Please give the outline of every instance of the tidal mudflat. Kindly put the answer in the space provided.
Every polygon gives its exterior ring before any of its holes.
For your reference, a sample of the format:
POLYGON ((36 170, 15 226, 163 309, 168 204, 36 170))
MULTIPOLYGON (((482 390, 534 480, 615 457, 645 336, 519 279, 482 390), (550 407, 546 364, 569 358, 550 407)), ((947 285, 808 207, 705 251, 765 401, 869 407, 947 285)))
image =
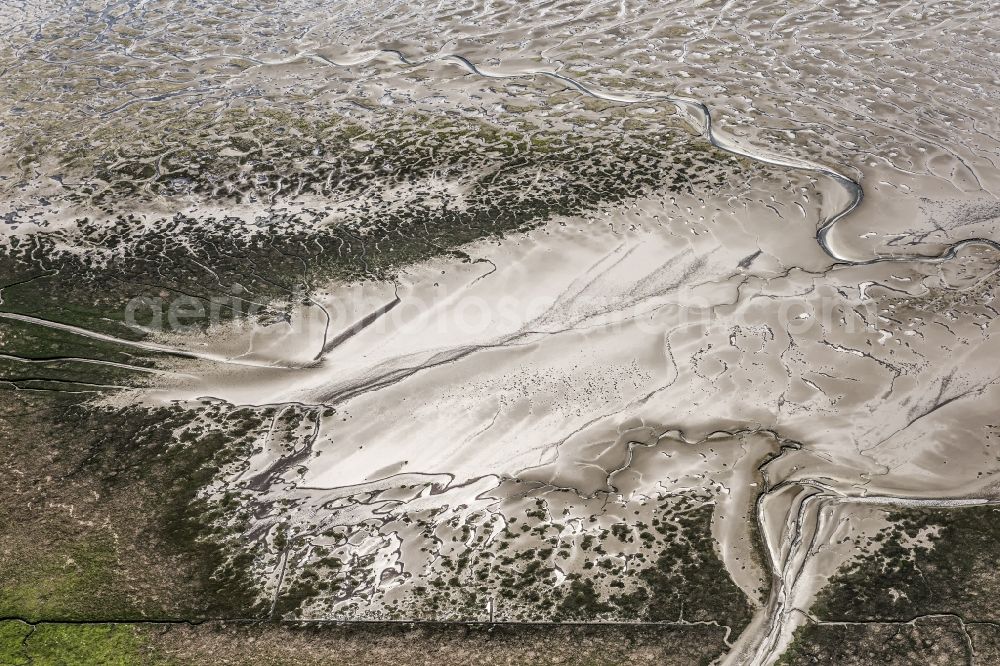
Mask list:
POLYGON ((1000 192, 996 18, 974 3, 829 6, 587 3, 385 7, 275 3, 25 3, 0 9, 0 220, 0 450, 6 477, 0 555, 0 652, 9 662, 150 663, 380 663, 404 652, 413 663, 827 663, 995 663, 997 575, 997 341, 1000 192))

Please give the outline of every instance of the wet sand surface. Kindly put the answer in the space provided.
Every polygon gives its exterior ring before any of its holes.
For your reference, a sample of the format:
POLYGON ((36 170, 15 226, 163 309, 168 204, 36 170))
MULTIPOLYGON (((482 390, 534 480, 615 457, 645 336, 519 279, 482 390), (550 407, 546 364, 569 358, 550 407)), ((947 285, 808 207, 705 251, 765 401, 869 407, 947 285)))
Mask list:
MULTIPOLYGON (((364 280, 317 275, 306 291, 290 296, 281 321, 225 322, 196 333, 159 332, 128 345, 178 353, 175 371, 105 403, 180 404, 196 414, 212 403, 279 409, 249 456, 221 470, 205 497, 231 497, 252 516, 245 532, 268 547, 252 568, 274 615, 311 619, 550 620, 559 608, 502 595, 502 569, 529 570, 502 557, 548 550, 539 580, 567 590, 608 561, 608 577, 596 580, 597 595, 634 594, 640 574, 672 541, 696 551, 699 541, 649 529, 705 512, 711 549, 749 609, 713 617, 707 606, 668 619, 726 628, 727 664, 773 664, 805 621, 817 592, 842 565, 862 553, 892 507, 956 507, 998 503, 995 413, 1000 395, 996 358, 1000 132, 997 109, 996 19, 975 5, 679 4, 557 3, 450 7, 344 6, 325 11, 288 2, 246 24, 240 7, 109 9, 93 30, 121 35, 120 42, 64 31, 39 47, 28 40, 41 7, 4 9, 13 55, 29 58, 25 72, 4 76, 14 92, 4 110, 28 136, 62 113, 86 115, 84 101, 103 110, 92 137, 118 127, 169 126, 181 101, 217 115, 259 99, 290 105, 305 118, 328 107, 365 123, 385 113, 453 115, 505 129, 529 121, 531 132, 648 138, 676 162, 686 159, 713 179, 687 187, 654 185, 583 210, 547 215, 532 227, 461 244, 461 252, 424 259, 364 280), (43 91, 30 77, 81 78, 111 59, 127 85, 68 86, 49 112, 30 114, 43 91), (428 587, 466 587, 459 561, 479 558, 489 594, 423 603, 428 587), (164 34, 121 34, 130 21, 154 21, 164 34), (309 578, 338 575, 346 582, 336 590, 316 590, 309 578), (283 599, 297 589, 302 601, 285 610, 283 599)), ((245 221, 290 214, 309 231, 387 215, 392 207, 437 196, 459 209, 471 199, 467 174, 452 172, 402 184, 372 178, 372 188, 332 203, 324 192, 252 197, 229 206, 197 190, 130 190, 112 205, 64 194, 62 168, 44 154, 30 166, 31 177, 5 195, 7 239, 51 234, 76 252, 89 252, 69 221, 89 212, 99 224, 135 210, 149 229, 167 212, 181 210, 203 225, 217 224, 220 211, 245 221)), ((550 167, 523 191, 544 198, 575 186, 550 167)), ((0 315, 76 334, 86 331, 30 314, 0 315)), ((590 610, 596 620, 635 621, 620 604, 590 610)), ((629 158, 608 162, 610 172, 649 169, 629 158)), ((136 248, 127 243, 94 254, 107 262, 136 248)), ((55 147, 75 145, 65 130, 52 133, 55 147)), ((5 131, 7 161, 21 146, 5 131)))

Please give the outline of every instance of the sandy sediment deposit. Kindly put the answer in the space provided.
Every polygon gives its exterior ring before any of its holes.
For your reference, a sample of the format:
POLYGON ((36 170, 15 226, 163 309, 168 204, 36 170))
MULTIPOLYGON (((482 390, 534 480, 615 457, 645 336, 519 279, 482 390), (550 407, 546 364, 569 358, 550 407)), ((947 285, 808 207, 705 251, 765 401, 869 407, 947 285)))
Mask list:
MULTIPOLYGON (((1000 182, 995 63, 983 52, 998 30, 975 6, 712 6, 682 2, 505 8, 337 7, 330 17, 297 5, 247 18, 245 8, 203 6, 112 10, 35 40, 33 8, 0 8, 11 27, 9 61, 30 63, 9 75, 2 148, 3 285, 0 290, 4 387, 86 395, 103 415, 164 407, 175 452, 207 436, 230 445, 193 494, 227 566, 246 569, 250 591, 268 619, 499 622, 657 622, 722 632, 726 664, 774 664, 793 642, 828 582, 878 549, 900 512, 991 506, 997 502, 998 323, 1000 182), (45 363, 88 363, 119 376, 25 374, 45 363), (42 105, 36 80, 64 80, 64 91, 42 105), (129 32, 132 20, 162 26, 163 35, 129 32)), ((942 549, 931 528, 908 538, 942 549)))

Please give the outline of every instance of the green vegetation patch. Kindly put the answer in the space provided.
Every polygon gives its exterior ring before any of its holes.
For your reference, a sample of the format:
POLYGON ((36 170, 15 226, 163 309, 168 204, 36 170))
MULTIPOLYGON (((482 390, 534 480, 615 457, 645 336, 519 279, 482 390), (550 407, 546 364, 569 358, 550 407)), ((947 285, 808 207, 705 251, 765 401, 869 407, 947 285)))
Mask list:
POLYGON ((872 552, 849 563, 836 574, 818 596, 812 611, 821 620, 909 620, 922 615, 938 613, 954 613, 969 621, 996 621, 1000 616, 995 602, 1000 596, 1000 575, 996 567, 997 555, 1000 551, 1000 509, 990 506, 975 506, 951 509, 912 509, 891 512, 888 517, 892 523, 874 538, 872 552))
POLYGON ((0 621, 0 663, 10 666, 130 666, 137 664, 153 666, 164 666, 170 662, 160 658, 150 649, 140 626, 123 624, 60 624, 44 623, 34 626, 16 621, 0 621))
MULTIPOLYGON (((112 661, 89 661, 61 662, 69 664, 134 663, 181 666, 206 666, 223 663, 244 666, 372 666, 433 663, 440 666, 466 666, 470 664, 514 664, 578 666, 707 666, 725 651, 724 628, 705 626, 626 627, 618 626, 528 626, 367 624, 363 625, 297 625, 285 623, 207 623, 195 625, 165 625, 149 624, 124 628, 135 632, 134 643, 118 628, 109 637, 130 661, 114 661, 115 651, 106 650, 112 661)), ((87 638, 99 639, 97 631, 87 638)))
POLYGON ((180 407, 112 409, 87 404, 78 394, 0 391, 0 470, 9 483, 0 501, 0 616, 40 620, 114 620, 152 618, 243 617, 263 613, 246 568, 255 551, 252 543, 231 558, 225 542, 242 534, 240 520, 216 521, 221 510, 201 494, 224 466, 246 454, 254 435, 269 417, 262 412, 214 407, 187 411, 180 407), (212 418, 198 419, 213 410, 212 418))
POLYGON ((3 581, 0 585, 0 617, 48 618, 53 613, 70 617, 88 615, 96 601, 104 598, 116 583, 114 573, 117 557, 110 533, 101 532, 94 535, 83 533, 78 540, 50 542, 51 547, 28 556, 15 559, 5 568, 3 581))
POLYGON ((910 623, 833 624, 809 624, 798 629, 792 643, 777 663, 781 666, 831 665, 844 666, 911 666, 915 664, 933 664, 943 666, 964 666, 974 662, 961 626, 956 618, 930 618, 910 623))

